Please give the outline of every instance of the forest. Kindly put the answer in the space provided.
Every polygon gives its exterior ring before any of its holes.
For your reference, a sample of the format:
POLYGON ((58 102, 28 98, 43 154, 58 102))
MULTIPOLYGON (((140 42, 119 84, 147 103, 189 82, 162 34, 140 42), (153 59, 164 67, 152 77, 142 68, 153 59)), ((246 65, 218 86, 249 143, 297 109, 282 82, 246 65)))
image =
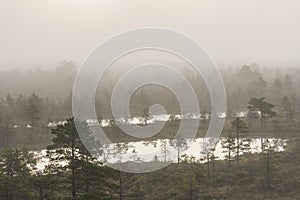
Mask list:
MULTIPOLYGON (((148 108, 156 102, 164 105, 170 117, 159 134, 147 140, 145 145, 153 145, 153 140, 168 138, 170 143, 178 152, 177 158, 167 167, 154 172, 135 174, 118 171, 107 166, 104 159, 99 159, 85 148, 75 127, 75 120, 72 116, 72 86, 75 78, 77 67, 72 61, 63 60, 53 71, 37 69, 22 72, 15 70, 0 72, 0 134, 2 139, 0 143, 0 199, 6 200, 29 199, 49 200, 53 199, 117 199, 121 200, 142 199, 172 199, 177 200, 190 199, 300 199, 300 158, 299 154, 300 142, 300 94, 296 86, 300 84, 300 69, 291 67, 269 68, 253 64, 221 69, 227 96, 227 110, 224 127, 221 136, 224 159, 220 159, 213 148, 204 150, 203 157, 198 158, 182 153, 189 144, 183 140, 172 140, 181 120, 173 117, 180 112, 175 96, 164 88, 151 85, 137 90, 130 102, 131 115, 149 118, 148 108), (46 157, 50 160, 43 170, 37 169, 37 159, 34 152, 46 149, 46 157), (254 137, 262 140, 258 152, 252 152, 250 143, 254 137), (284 151, 278 151, 279 145, 273 142, 272 138, 285 140, 284 151), (157 95, 151 95, 154 90, 157 95)), ((125 135, 114 122, 109 103, 113 87, 118 77, 117 73, 108 72, 103 83, 98 87, 95 105, 99 120, 110 120, 110 125, 103 128, 108 136, 117 144, 125 144, 121 147, 125 152, 129 150, 128 143, 134 139, 125 135)), ((183 69, 197 93, 201 110, 202 119, 197 133, 197 138, 205 137, 212 111, 208 92, 204 82, 200 76, 194 76, 193 70, 183 69)), ((98 146, 96 140, 90 134, 90 126, 85 122, 80 122, 90 141, 96 147, 98 155, 103 153, 103 146, 98 146)), ((160 162, 169 162, 166 150, 164 158, 154 157, 148 164, 160 162)))

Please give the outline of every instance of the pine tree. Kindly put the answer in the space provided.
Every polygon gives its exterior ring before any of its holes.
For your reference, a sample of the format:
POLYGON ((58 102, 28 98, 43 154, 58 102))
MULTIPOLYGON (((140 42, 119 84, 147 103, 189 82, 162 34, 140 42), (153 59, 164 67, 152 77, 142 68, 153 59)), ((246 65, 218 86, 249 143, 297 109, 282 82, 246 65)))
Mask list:
POLYGON ((34 158, 32 153, 30 153, 25 149, 15 149, 5 148, 0 155, 0 179, 1 177, 0 186, 0 199, 9 200, 30 199, 30 189, 28 180, 29 180, 31 170, 34 169, 36 162, 34 158))
POLYGON ((256 82, 253 83, 258 87, 259 91, 259 95, 262 96, 264 95, 266 88, 266 82, 263 78, 261 75, 256 82))
POLYGON ((260 112, 261 124, 260 128, 262 133, 261 144, 263 150, 264 136, 265 138, 265 131, 266 125, 265 120, 267 116, 271 116, 271 117, 276 115, 276 112, 272 110, 275 106, 272 104, 265 101, 265 97, 261 97, 263 98, 254 98, 250 99, 248 103, 250 105, 248 106, 249 112, 255 112, 259 111, 260 112))
POLYGON ((222 142, 222 146, 224 149, 223 153, 227 153, 225 157, 228 162, 228 169, 232 168, 231 167, 231 161, 234 160, 234 159, 236 155, 236 150, 237 146, 235 140, 235 138, 231 135, 233 134, 229 134, 222 142))
POLYGON ((282 100, 282 104, 284 113, 286 116, 286 118, 288 122, 292 122, 294 118, 294 113, 292 104, 289 97, 288 96, 284 96, 284 98, 282 100))
POLYGON ((179 164, 180 162, 181 152, 187 149, 187 143, 186 139, 183 138, 179 136, 178 138, 171 140, 170 141, 170 145, 174 147, 177 151, 177 163, 179 164))
POLYGON ((32 93, 32 95, 28 98, 27 102, 27 106, 25 112, 27 121, 29 121, 32 128, 34 128, 36 125, 36 123, 40 118, 41 111, 42 99, 34 93, 32 93))
POLYGON ((239 166, 240 158, 240 148, 241 144, 240 137, 242 132, 246 132, 247 130, 247 126, 245 122, 243 121, 238 117, 237 116, 236 120, 231 122, 231 123, 234 128, 236 132, 237 144, 236 151, 237 149, 236 157, 237 155, 237 162, 239 166))
MULTIPOLYGON (((70 190, 72 199, 76 199, 78 195, 78 192, 84 172, 87 173, 86 171, 90 165, 88 164, 95 159, 91 153, 85 147, 81 141, 77 130, 75 124, 74 118, 69 118, 64 125, 59 125, 50 132, 54 135, 52 142, 53 144, 48 146, 48 153, 52 163, 55 167, 56 173, 62 172, 67 168, 70 172, 69 178, 70 190), (65 165, 59 163, 59 161, 65 162, 65 165)), ((78 122, 80 130, 87 140, 89 140, 90 145, 95 145, 94 141, 91 135, 91 132, 85 122, 78 122)))

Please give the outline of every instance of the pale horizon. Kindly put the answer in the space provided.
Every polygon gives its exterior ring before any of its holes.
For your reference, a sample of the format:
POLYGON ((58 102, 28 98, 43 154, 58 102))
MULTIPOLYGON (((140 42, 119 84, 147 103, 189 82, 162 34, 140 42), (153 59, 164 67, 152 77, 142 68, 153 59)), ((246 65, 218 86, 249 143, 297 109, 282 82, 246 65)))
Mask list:
POLYGON ((124 2, 120 0, 108 1, 59 0, 45 1, 30 0, 26 1, 16 0, 1 0, 0 5, 0 24, 1 28, 0 37, 0 70, 13 69, 13 68, 24 69, 37 68, 35 67, 47 68, 56 66, 58 62, 65 59, 74 61, 78 65, 82 62, 89 52, 106 39, 121 32, 142 27, 157 27, 175 30, 193 38, 205 48, 219 67, 236 66, 246 64, 257 63, 261 66, 274 67, 298 67, 300 63, 298 52, 300 52, 300 24, 299 1, 256 0, 250 1, 230 0, 225 2, 213 0, 183 2, 179 1, 143 1, 133 0, 124 2))

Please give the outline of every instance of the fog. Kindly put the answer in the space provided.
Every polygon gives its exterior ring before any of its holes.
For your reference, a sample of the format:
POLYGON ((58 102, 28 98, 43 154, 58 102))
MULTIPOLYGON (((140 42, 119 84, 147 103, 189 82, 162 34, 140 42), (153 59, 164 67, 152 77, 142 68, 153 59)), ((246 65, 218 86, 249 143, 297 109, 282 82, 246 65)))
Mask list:
POLYGON ((0 0, 0 70, 11 68, 25 69, 38 67, 47 68, 55 68, 58 62, 64 59, 72 60, 78 65, 96 45, 113 35, 126 30, 142 27, 161 27, 176 30, 192 37, 204 46, 219 66, 237 65, 256 62, 263 66, 295 66, 299 64, 300 41, 299 37, 300 33, 299 11, 300 1, 294 0, 281 1, 277 0, 236 0, 220 1, 216 0, 186 1, 167 0, 163 1, 155 0, 148 1, 130 0, 126 1, 118 0, 87 0, 46 0, 42 1, 32 0, 0 0))

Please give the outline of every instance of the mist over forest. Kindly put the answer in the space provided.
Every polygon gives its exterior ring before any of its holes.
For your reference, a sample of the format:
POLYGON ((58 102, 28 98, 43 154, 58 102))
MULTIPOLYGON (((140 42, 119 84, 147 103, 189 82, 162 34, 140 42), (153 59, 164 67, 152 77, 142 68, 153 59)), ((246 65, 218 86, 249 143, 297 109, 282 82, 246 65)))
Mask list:
MULTIPOLYGON (((204 138, 209 127, 213 110, 207 88, 203 79, 191 68, 184 66, 177 68, 191 83, 199 101, 201 116, 196 116, 192 113, 182 114, 176 96, 164 87, 152 84, 139 88, 130 99, 130 110, 132 119, 120 119, 129 124, 135 120, 140 127, 149 123, 166 124, 155 136, 145 139, 135 138, 127 135, 116 124, 117 119, 112 116, 110 103, 113 87, 127 67, 107 70, 98 85, 95 104, 98 120, 81 122, 82 130, 101 153, 97 156, 88 151, 83 144, 75 127, 75 120, 72 116, 72 89, 78 67, 73 61, 63 60, 52 70, 37 68, 26 71, 8 70, 0 72, 0 150, 0 199, 6 200, 49 199, 96 199, 140 200, 145 199, 261 199, 299 199, 299 162, 300 94, 296 87, 300 84, 300 69, 296 67, 264 68, 255 63, 223 68, 220 70, 225 85, 227 98, 227 113, 219 115, 226 121, 216 147, 208 148, 204 138), (119 171, 108 166, 108 159, 119 159, 117 163, 122 162, 126 165, 144 164, 148 167, 153 165, 171 163, 166 168, 151 172, 138 174, 119 171), (195 119, 199 119, 200 123, 194 139, 174 138, 181 121, 185 121, 184 129, 189 133, 190 125, 195 119), (96 140, 90 136, 91 129, 99 123, 107 136, 113 143, 108 146, 97 146, 96 140), (156 103, 165 106, 168 115, 158 115, 155 122, 154 116, 149 116, 149 108, 156 103), (143 158, 139 156, 140 149, 158 149, 159 155, 143 158), (193 146, 192 150, 185 152, 193 146)), ((182 83, 176 82, 176 86, 180 88, 182 83)))
MULTIPOLYGON (((8 70, 0 72, 0 86, 1 108, 3 111, 8 104, 15 104, 14 106, 18 108, 18 113, 25 109, 24 101, 29 101, 33 94, 38 97, 42 115, 46 115, 42 119, 48 118, 54 120, 62 120, 64 117, 71 116, 71 97, 73 84, 75 79, 78 67, 73 61, 63 60, 56 66, 54 70, 48 70, 37 68, 21 72, 17 70, 8 70)), ((293 105, 293 110, 298 112, 300 93, 296 88, 300 83, 300 69, 296 67, 266 68, 255 63, 238 66, 232 66, 220 69, 225 86, 227 97, 227 112, 236 112, 247 111, 248 102, 250 98, 257 97, 264 97, 275 105, 275 110, 280 111, 283 107, 282 102, 286 97, 293 105)), ((170 114, 175 114, 180 112, 178 103, 175 96, 167 89, 156 85, 150 85, 137 90, 131 100, 131 107, 132 115, 142 115, 144 107, 148 108, 152 105, 156 103, 164 105, 170 114)), ((102 77, 103 80, 98 84, 98 89, 96 95, 96 106, 99 117, 105 118, 111 118, 110 100, 113 88, 119 77, 118 73, 111 71, 102 77)), ((211 108, 209 94, 205 83, 200 75, 196 75, 192 69, 184 66, 181 70, 187 77, 194 89, 197 95, 201 111, 205 113, 209 113, 211 108)))
POLYGON ((300 83, 300 0, 267 0, 195 0, 187 1, 165 0, 129 0, 50 0, 46 1, 28 0, 0 0, 0 200, 293 200, 300 199, 300 91, 298 87, 300 83), (95 92, 91 90, 97 74, 93 70, 100 71, 105 68, 95 92), (223 80, 225 92, 219 79, 220 74, 223 80), (227 108, 223 110, 223 106, 225 95, 227 108), (79 84, 76 79, 77 75, 81 78, 79 84), (221 74, 215 73, 215 66, 221 74), (96 117, 92 115, 95 107, 96 117), (101 60, 110 57, 110 61, 101 60))

